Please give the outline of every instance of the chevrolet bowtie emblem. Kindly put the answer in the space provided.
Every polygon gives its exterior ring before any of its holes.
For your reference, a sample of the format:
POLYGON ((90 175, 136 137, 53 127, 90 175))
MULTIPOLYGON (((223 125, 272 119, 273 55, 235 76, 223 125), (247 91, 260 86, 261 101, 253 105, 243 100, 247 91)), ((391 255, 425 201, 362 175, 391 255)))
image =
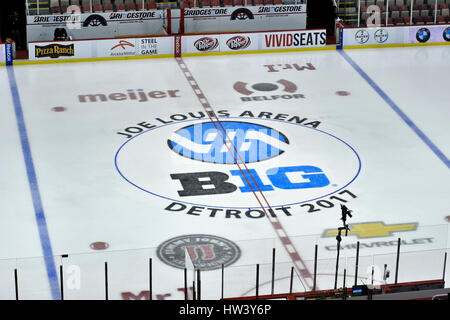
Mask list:
MULTIPOLYGON (((375 222, 357 223, 348 225, 350 229, 347 235, 355 235, 359 238, 365 238, 382 237, 391 236, 395 232, 413 231, 416 230, 418 223, 401 224, 397 224, 387 225, 380 221, 375 222)), ((338 229, 326 229, 321 237, 335 237, 338 233, 338 229)))

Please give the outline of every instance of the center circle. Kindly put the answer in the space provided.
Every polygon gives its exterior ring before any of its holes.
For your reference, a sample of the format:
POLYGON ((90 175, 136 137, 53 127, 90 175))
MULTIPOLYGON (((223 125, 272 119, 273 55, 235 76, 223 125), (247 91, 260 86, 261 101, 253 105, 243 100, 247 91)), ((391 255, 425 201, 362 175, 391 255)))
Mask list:
MULTIPOLYGON (((276 208, 314 201, 331 195, 344 189, 356 179, 361 169, 360 157, 351 145, 334 135, 314 127, 287 121, 245 117, 226 117, 217 127, 236 128, 234 124, 241 123, 244 128, 266 127, 280 133, 279 150, 263 153, 262 161, 251 161, 252 155, 246 157, 243 152, 237 161, 239 165, 225 161, 220 162, 202 161, 196 156, 189 157, 174 150, 171 144, 175 133, 186 127, 206 125, 205 119, 194 119, 174 122, 155 127, 135 135, 120 146, 115 156, 115 167, 121 177, 136 188, 149 194, 174 203, 212 208, 244 209, 248 210, 266 208, 276 208), (253 194, 264 195, 268 203, 259 203, 253 194)), ((231 132, 221 143, 218 135, 210 135, 211 132, 205 132, 204 139, 177 141, 185 146, 191 146, 198 153, 210 152, 211 148, 205 143, 218 144, 215 149, 224 155, 230 150, 252 150, 260 152, 254 145, 274 144, 278 141, 269 135, 246 134, 240 144, 230 144, 231 132)), ((249 215, 256 214, 249 211, 249 215)))

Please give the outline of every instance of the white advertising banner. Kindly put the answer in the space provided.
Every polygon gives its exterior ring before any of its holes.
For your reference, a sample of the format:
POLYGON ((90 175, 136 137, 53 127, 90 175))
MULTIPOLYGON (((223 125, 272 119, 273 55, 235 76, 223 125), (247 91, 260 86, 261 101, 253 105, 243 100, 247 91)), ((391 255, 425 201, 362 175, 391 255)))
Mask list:
POLYGON ((243 33, 241 34, 222 34, 220 37, 220 52, 233 52, 244 51, 259 50, 259 38, 257 33, 243 33))
POLYGON ((316 47, 326 46, 326 30, 299 30, 295 31, 273 32, 261 33, 259 34, 261 43, 260 50, 279 49, 301 48, 316 47))
POLYGON ((409 28, 408 26, 400 26, 398 27, 381 27, 359 28, 345 28, 343 31, 343 46, 356 46, 373 45, 394 44, 398 44, 405 43, 405 35, 407 35, 409 28))
POLYGON ((241 33, 219 34, 195 35, 184 35, 182 38, 182 53, 197 53, 220 52, 233 52, 256 50, 290 49, 303 48, 322 47, 326 45, 326 29, 318 29, 316 30, 296 30, 272 32, 247 32, 241 33))
POLYGON ((197 8, 185 9, 184 30, 187 33, 235 31, 236 29, 240 32, 253 31, 284 30, 293 29, 306 29, 306 4, 299 4, 297 5, 259 6, 235 7, 197 8))
POLYGON ((92 45, 91 41, 62 41, 58 42, 41 42, 29 43, 28 47, 29 49, 29 60, 44 60, 67 59, 91 58, 93 54, 92 49, 92 45))
POLYGON ((69 41, 53 42, 39 42, 29 43, 29 50, 30 60, 76 59, 112 57, 135 56, 162 55, 173 54, 173 45, 174 41, 172 36, 162 36, 160 37, 132 38, 92 40, 69 41))
POLYGON ((34 41, 53 41, 56 28, 64 28, 69 36, 74 40, 82 39, 107 38, 135 35, 164 34, 163 23, 163 10, 153 10, 149 11, 138 11, 83 14, 79 13, 58 15, 49 15, 27 16, 27 37, 29 42, 34 41))
POLYGON ((407 26, 385 27, 355 28, 347 28, 343 29, 343 46, 358 46, 396 44, 418 43, 450 43, 450 25, 430 25, 422 26, 407 26))
POLYGON ((174 41, 172 36, 165 36, 163 37, 133 38, 113 39, 95 41, 97 48, 97 57, 110 57, 133 56, 162 55, 173 54, 173 45, 174 41))
POLYGON ((436 25, 432 26, 417 26, 409 28, 409 43, 450 43, 450 25, 436 25))

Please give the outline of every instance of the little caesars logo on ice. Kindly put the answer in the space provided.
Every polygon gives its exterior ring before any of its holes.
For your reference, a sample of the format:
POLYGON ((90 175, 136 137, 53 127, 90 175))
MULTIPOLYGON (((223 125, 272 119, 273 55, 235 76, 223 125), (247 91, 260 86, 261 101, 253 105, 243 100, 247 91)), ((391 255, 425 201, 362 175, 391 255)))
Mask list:
MULTIPOLYGON (((216 113, 225 119, 213 123, 204 119, 193 119, 180 114, 166 120, 159 118, 152 124, 147 125, 150 129, 130 137, 118 150, 115 157, 116 169, 125 180, 140 190, 169 201, 164 210, 174 212, 188 210, 187 214, 196 215, 235 217, 263 218, 265 214, 253 195, 263 191, 275 213, 290 215, 288 211, 289 206, 327 196, 348 186, 359 175, 360 165, 359 156, 351 146, 332 134, 318 129, 320 122, 280 113, 272 119, 266 118, 258 118, 250 111, 243 112, 237 117, 232 117, 229 111, 221 110, 216 113), (156 126, 156 122, 165 123, 156 126)), ((264 112, 259 114, 272 114, 264 112)))

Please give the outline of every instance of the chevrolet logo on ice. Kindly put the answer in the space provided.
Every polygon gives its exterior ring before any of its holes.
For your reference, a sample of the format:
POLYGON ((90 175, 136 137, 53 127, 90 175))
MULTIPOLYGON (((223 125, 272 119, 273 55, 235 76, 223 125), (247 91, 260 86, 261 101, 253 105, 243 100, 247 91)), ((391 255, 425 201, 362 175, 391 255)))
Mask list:
MULTIPOLYGON (((387 225, 380 221, 375 222, 371 222, 350 224, 350 229, 347 235, 355 235, 359 238, 363 238, 384 237, 391 236, 393 233, 398 232, 413 231, 417 229, 417 223, 401 224, 397 224, 387 225)), ((326 229, 321 237, 335 237, 338 233, 338 229, 326 229)))

